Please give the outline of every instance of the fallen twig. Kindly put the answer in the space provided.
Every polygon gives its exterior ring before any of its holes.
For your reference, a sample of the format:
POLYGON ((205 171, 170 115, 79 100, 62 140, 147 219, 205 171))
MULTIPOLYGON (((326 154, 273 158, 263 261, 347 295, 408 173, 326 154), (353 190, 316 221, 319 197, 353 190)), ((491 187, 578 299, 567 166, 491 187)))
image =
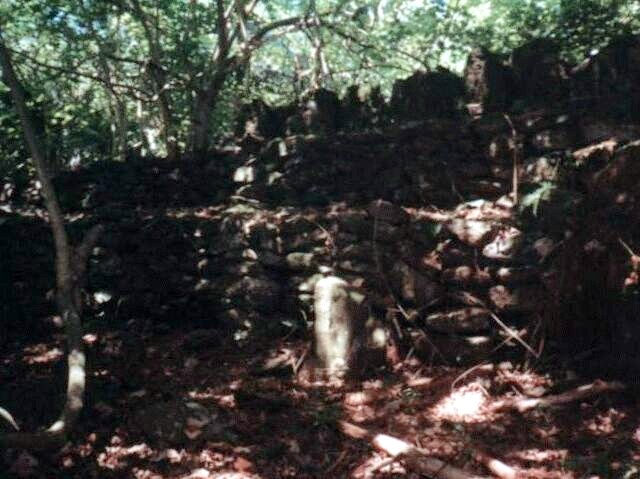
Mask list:
POLYGON ((374 434, 363 428, 341 420, 339 424, 343 433, 348 436, 353 438, 369 440, 375 449, 388 455, 392 458, 401 460, 411 469, 420 474, 439 479, 482 479, 483 477, 463 470, 450 465, 438 459, 431 457, 423 450, 395 437, 384 434, 374 434))
POLYGON ((598 380, 590 384, 579 387, 563 393, 539 398, 517 398, 500 401, 493 406, 493 411, 507 411, 514 410, 522 413, 537 408, 543 408, 565 404, 588 398, 602 393, 620 391, 625 389, 625 385, 619 382, 607 382, 598 380))
POLYGON ((500 479, 517 479, 518 475, 517 471, 512 467, 482 451, 479 450, 475 452, 475 459, 480 463, 495 476, 500 479))

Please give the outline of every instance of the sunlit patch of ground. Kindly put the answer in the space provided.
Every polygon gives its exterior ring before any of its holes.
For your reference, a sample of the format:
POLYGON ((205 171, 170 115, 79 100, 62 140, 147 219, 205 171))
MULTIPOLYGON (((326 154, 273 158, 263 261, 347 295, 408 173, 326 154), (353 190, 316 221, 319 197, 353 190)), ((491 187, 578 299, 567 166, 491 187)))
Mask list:
POLYGON ((464 423, 481 422, 486 421, 487 417, 483 413, 487 400, 488 392, 478 384, 471 384, 452 391, 439 402, 431 409, 431 415, 435 419, 464 423))

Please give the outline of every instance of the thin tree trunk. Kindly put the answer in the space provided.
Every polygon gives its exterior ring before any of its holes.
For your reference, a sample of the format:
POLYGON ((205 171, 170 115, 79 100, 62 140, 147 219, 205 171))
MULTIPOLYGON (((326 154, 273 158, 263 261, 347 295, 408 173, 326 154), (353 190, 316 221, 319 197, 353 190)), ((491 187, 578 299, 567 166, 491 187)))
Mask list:
POLYGON ((116 157, 122 162, 126 161, 127 151, 127 125, 126 106, 117 96, 114 100, 114 112, 116 144, 116 157))
POLYGON ((109 97, 110 95, 109 107, 112 118, 111 131, 112 129, 112 147, 111 155, 113 159, 123 162, 126 161, 127 145, 127 123, 125 105, 115 95, 108 91, 109 97))
POLYGON ((74 249, 70 244, 65 227, 63 215, 48 170, 43 148, 33 126, 33 119, 26 105, 24 90, 14 70, 10 54, 4 43, 0 28, 0 65, 2 66, 3 80, 9 88, 23 128, 23 133, 37 173, 54 240, 56 259, 56 278, 57 306, 64 323, 68 347, 68 380, 65 404, 58 420, 44 432, 31 434, 17 433, 0 436, 0 445, 31 448, 42 448, 58 446, 63 443, 82 409, 85 389, 85 357, 82 340, 81 305, 80 289, 85 276, 88 257, 102 229, 99 225, 89 231, 78 248, 74 249))
POLYGON ((200 154, 205 153, 208 147, 208 134, 209 129, 210 113, 206 99, 205 94, 197 94, 193 108, 192 114, 191 125, 192 145, 191 149, 196 154, 200 154))
POLYGON ((147 16, 138 0, 130 0, 134 12, 141 23, 149 49, 150 59, 149 71, 156 95, 162 123, 161 136, 167 151, 167 159, 172 160, 176 160, 179 154, 177 140, 174 128, 174 118, 171 100, 167 88, 167 81, 165 71, 163 70, 162 63, 163 52, 158 39, 157 30, 155 35, 150 26, 147 16))

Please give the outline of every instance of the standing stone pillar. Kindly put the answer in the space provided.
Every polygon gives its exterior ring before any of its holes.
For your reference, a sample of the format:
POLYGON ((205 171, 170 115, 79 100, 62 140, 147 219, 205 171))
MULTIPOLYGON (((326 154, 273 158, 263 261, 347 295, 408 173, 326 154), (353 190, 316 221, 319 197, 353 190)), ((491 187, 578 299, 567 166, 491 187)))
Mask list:
POLYGON ((322 279, 315 285, 315 297, 314 349, 318 368, 330 376, 343 376, 355 367, 366 345, 363 344, 367 311, 364 294, 351 287, 347 282, 337 277, 331 276, 322 279))

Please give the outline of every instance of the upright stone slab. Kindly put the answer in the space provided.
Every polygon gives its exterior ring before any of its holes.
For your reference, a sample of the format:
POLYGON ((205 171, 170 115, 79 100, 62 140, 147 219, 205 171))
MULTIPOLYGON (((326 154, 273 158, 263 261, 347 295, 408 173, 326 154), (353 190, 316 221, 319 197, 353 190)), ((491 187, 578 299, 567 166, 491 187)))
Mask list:
POLYGON ((427 73, 419 71, 407 78, 394 82, 390 104, 390 109, 393 117, 400 120, 420 121, 430 118, 445 118, 455 116, 458 106, 464 99, 466 93, 463 80, 451 72, 442 67, 435 71, 427 73))
POLYGON ((510 105, 514 79, 514 74, 501 60, 499 56, 494 54, 483 48, 476 48, 469 54, 463 76, 465 81, 469 101, 481 104, 484 112, 503 110, 510 105))
POLYGON ((364 347, 363 340, 367 314, 364 295, 353 288, 345 281, 337 277, 331 276, 322 279, 315 285, 315 304, 314 347, 317 363, 317 367, 329 376, 342 376, 349 372, 357 363, 364 347))

